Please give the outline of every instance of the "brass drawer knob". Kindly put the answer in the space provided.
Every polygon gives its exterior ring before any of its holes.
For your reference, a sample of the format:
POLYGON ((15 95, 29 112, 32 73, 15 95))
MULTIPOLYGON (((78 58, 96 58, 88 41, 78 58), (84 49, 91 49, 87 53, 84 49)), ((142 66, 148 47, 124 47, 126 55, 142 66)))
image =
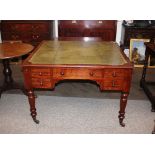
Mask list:
POLYGON ((39 75, 42 76, 42 72, 39 72, 39 75))
POLYGON ((92 72, 89 73, 91 77, 92 76, 95 74, 92 72))
POLYGON ((40 27, 38 25, 34 25, 36 26, 32 25, 31 28, 34 29, 38 29, 40 27))
POLYGON ((38 39, 39 37, 39 35, 32 35, 33 40, 34 39, 38 39))
POLYGON ((62 72, 61 70, 60 75, 62 75, 63 77, 64 74, 63 70, 62 72))
POLYGON ((20 37, 17 35, 12 35, 11 37, 12 39, 16 39, 20 37))

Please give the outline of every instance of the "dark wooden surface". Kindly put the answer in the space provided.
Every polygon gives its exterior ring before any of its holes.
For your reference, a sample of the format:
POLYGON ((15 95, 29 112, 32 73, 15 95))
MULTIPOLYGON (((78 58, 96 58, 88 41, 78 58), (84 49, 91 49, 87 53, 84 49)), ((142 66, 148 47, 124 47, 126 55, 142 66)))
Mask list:
POLYGON ((53 38, 53 22, 50 20, 2 20, 1 23, 1 31, 2 41, 7 40, 21 40, 24 42, 29 43, 35 46, 39 44, 42 40, 48 40, 53 38))
POLYGON ((12 71, 10 67, 10 59, 15 58, 21 57, 22 56, 32 51, 33 50, 33 46, 32 45, 20 42, 7 42, 3 43, 0 43, 0 59, 2 59, 3 69, 4 81, 1 87, 0 88, 0 96, 1 98, 1 94, 5 91, 12 89, 20 89, 25 93, 27 92, 25 91, 23 86, 21 86, 15 82, 14 81, 12 75, 12 71))
MULTIPOLYGON (((149 83, 146 79, 148 64, 148 60, 150 55, 151 56, 155 57, 155 44, 150 42, 151 43, 146 43, 145 59, 143 70, 142 75, 142 77, 140 81, 140 86, 141 86, 148 97, 151 103, 152 108, 151 111, 154 112, 155 112, 155 97, 152 91, 151 90, 150 88, 149 90, 149 85, 154 86, 155 86, 155 81, 149 81, 149 83)), ((154 124, 154 128, 152 132, 154 135, 155 133, 155 126, 154 124)))
POLYGON ((130 39, 137 39, 135 38, 142 39, 150 39, 155 38, 155 27, 141 27, 125 26, 123 25, 125 30, 124 39, 124 46, 129 47, 130 43, 130 39))
POLYGON ((26 43, 18 42, 3 42, 5 43, 0 43, 0 59, 9 59, 22 56, 27 54, 32 51, 33 47, 32 45, 26 43))
MULTIPOLYGON (((96 65, 92 64, 48 64, 40 64, 36 64, 29 60, 34 56, 36 55, 45 42, 43 42, 43 43, 39 45, 31 55, 26 59, 22 65, 23 69, 24 78, 25 86, 28 92, 28 97, 30 105, 31 113, 31 115, 33 119, 37 124, 38 122, 37 118, 36 120, 37 111, 36 113, 35 102, 34 88, 47 89, 53 89, 58 82, 64 80, 90 80, 96 82, 102 92, 106 90, 111 91, 116 91, 121 92, 120 104, 119 119, 121 127, 126 125, 122 122, 125 116, 125 110, 127 102, 127 98, 129 94, 131 82, 132 72, 133 67, 132 65, 126 57, 122 54, 124 58, 126 63, 118 65, 106 65, 100 64, 96 65)), ((91 44, 86 44, 89 48, 83 48, 84 52, 89 53, 88 49, 90 50, 91 44)), ((70 41, 74 46, 76 44, 81 45, 76 41, 77 42, 70 41)), ((116 45, 116 51, 119 52, 118 55, 122 53, 120 49, 119 51, 117 47, 116 45)), ((55 46, 57 47, 58 44, 53 42, 52 47, 55 46)), ((83 46, 86 43, 82 41, 82 42, 83 46)), ((49 48, 46 50, 49 50, 50 46, 46 46, 49 48)), ((69 46, 69 42, 67 42, 68 47, 69 46)), ((61 49, 66 49, 63 47, 61 47, 61 49)), ((71 49, 69 50, 73 51, 75 50, 71 49)), ((78 48, 81 49, 81 46, 78 48)), ((93 42, 94 46, 95 42, 93 42)), ((97 48, 101 48, 100 46, 97 48)), ((113 46, 108 46, 111 47, 113 46)))
POLYGON ((116 21, 112 20, 60 20, 58 24, 59 36, 60 37, 100 37, 105 41, 115 41, 116 33, 116 21))
POLYGON ((65 41, 102 41, 102 38, 100 37, 59 37, 58 40, 59 40, 62 41, 60 40, 65 41))
POLYGON ((140 85, 144 90, 144 91, 150 100, 151 101, 152 107, 151 111, 155 112, 155 97, 149 88, 149 85, 153 86, 154 84, 155 86, 155 81, 149 81, 149 83, 146 79, 148 64, 148 60, 150 55, 151 56, 155 57, 155 44, 153 43, 146 43, 145 59, 143 70, 142 75, 142 77, 140 81, 140 85))

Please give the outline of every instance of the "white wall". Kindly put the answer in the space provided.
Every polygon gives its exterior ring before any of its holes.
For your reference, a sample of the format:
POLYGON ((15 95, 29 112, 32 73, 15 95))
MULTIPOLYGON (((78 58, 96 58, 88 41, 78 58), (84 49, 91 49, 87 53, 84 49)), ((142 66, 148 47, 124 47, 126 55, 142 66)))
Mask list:
POLYGON ((58 20, 55 20, 53 24, 53 34, 54 38, 58 38, 58 20))
POLYGON ((117 23, 116 37, 116 40, 115 40, 120 46, 120 43, 124 43, 123 42, 124 37, 123 39, 124 36, 122 24, 123 21, 122 20, 118 20, 117 23))

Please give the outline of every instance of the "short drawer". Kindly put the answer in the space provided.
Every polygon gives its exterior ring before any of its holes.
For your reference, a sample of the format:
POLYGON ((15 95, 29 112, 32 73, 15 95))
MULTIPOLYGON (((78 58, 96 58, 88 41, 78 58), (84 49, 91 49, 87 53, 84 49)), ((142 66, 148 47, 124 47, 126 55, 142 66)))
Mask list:
POLYGON ((104 77, 114 77, 112 78, 123 77, 124 75, 124 74, 123 70, 119 69, 108 69, 104 70, 104 77))
POLYGON ((5 32, 17 32, 22 30, 26 30, 26 28, 25 24, 13 23, 2 23, 2 30, 5 32))
POLYGON ((32 83, 32 86, 35 88, 51 88, 51 79, 46 79, 48 78, 44 79, 39 78, 41 79, 37 78, 33 78, 31 79, 32 83))
POLYGON ((12 32, 25 32, 23 31, 30 32, 39 32, 43 33, 49 31, 51 27, 50 27, 49 23, 43 22, 45 23, 28 23, 24 22, 26 23, 2 23, 2 25, 3 31, 7 32, 11 31, 12 32))
POLYGON ((38 23, 40 24, 36 23, 38 24, 31 24, 31 27, 30 25, 31 30, 29 31, 35 32, 44 33, 49 31, 51 27, 50 26, 48 23, 38 23))
POLYGON ((123 85, 123 80, 111 80, 107 81, 109 80, 104 80, 104 85, 103 85, 105 90, 121 90, 123 85))
POLYGON ((39 69, 34 68, 36 69, 31 69, 31 77, 39 77, 37 78, 44 77, 50 77, 51 74, 50 69, 45 68, 47 69, 37 68, 39 69))
POLYGON ((71 28, 75 26, 79 26, 80 24, 81 28, 84 24, 85 23, 81 20, 63 20, 59 21, 59 27, 63 28, 66 27, 70 27, 71 28))
POLYGON ((98 78, 102 78, 102 70, 97 69, 93 69, 77 68, 63 68, 65 69, 60 68, 56 68, 54 69, 53 70, 53 78, 57 78, 72 79, 85 79, 98 78))
POLYGON ((33 41, 38 41, 47 40, 51 39, 51 35, 50 37, 49 33, 42 33, 36 32, 38 33, 28 33, 28 35, 32 42, 33 41))
POLYGON ((22 40, 23 36, 24 35, 19 33, 13 32, 9 32, 11 33, 6 32, 3 32, 2 35, 2 39, 5 40, 22 40))

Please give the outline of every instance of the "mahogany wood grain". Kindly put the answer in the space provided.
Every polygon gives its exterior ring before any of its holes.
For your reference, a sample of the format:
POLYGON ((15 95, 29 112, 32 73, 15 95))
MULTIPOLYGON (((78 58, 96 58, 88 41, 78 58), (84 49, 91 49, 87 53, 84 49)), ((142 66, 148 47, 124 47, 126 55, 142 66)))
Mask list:
POLYGON ((116 21, 114 20, 60 20, 58 26, 59 37, 100 37, 105 41, 115 41, 116 33, 116 21))
POLYGON ((17 57, 22 56, 26 54, 27 54, 32 51, 33 47, 32 45, 20 42, 3 42, 5 43, 0 43, 0 59, 8 59, 17 57))
POLYGON ((14 89, 21 89, 25 95, 26 93, 26 92, 23 86, 21 86, 15 82, 14 81, 12 75, 12 71, 10 65, 10 59, 15 58, 21 57, 22 56, 32 51, 33 50, 33 46, 32 45, 20 42, 3 42, 5 43, 0 43, 0 59, 2 59, 2 63, 4 68, 3 67, 4 81, 1 87, 0 88, 0 98, 2 93, 3 92, 7 90, 14 89))
POLYGON ((1 29, 2 41, 5 40, 21 40, 24 42, 29 43, 35 46, 36 46, 43 40, 48 40, 53 38, 53 21, 49 20, 2 20, 1 23, 1 29))

